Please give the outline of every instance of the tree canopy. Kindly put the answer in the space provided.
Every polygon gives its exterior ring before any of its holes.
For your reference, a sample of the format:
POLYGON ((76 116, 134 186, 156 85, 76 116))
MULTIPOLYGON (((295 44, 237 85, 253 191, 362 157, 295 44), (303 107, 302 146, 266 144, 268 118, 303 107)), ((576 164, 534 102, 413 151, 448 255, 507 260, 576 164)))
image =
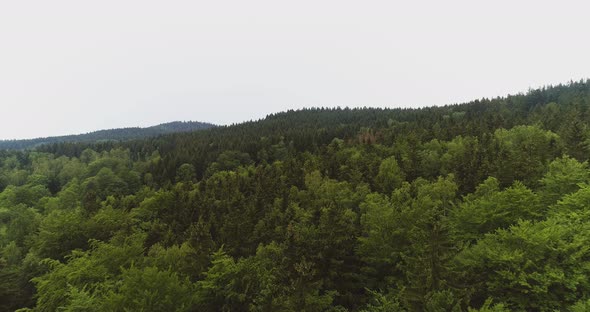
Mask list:
POLYGON ((524 94, 454 105, 416 109, 344 108, 313 108, 270 115, 262 120, 198 131, 118 141, 50 143, 31 150, 0 150, 0 311, 497 311, 588 311, 590 304, 590 169, 588 165, 590 80, 532 90, 524 94))

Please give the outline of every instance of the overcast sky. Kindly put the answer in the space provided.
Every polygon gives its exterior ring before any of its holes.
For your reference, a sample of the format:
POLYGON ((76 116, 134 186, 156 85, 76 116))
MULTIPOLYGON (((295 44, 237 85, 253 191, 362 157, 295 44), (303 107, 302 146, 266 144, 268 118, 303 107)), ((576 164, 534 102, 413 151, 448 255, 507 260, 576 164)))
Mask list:
POLYGON ((261 118, 270 113, 305 107, 342 106, 413 107, 448 104, 524 91, 529 88, 590 77, 590 6, 587 1, 496 0, 492 1, 374 1, 314 0, 156 1, 142 0, 60 1, 0 0, 0 138, 26 138, 86 132, 99 129, 130 126, 147 126, 175 120, 195 120, 226 124, 261 118))

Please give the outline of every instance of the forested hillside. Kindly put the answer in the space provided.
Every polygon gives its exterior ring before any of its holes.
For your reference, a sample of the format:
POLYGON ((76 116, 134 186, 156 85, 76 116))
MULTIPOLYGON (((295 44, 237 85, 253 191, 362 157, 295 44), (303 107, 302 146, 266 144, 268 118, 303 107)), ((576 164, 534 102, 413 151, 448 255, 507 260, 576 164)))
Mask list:
POLYGON ((590 80, 528 91, 524 94, 448 106, 417 109, 309 109, 275 114, 258 121, 188 133, 180 133, 124 142, 66 143, 44 145, 33 151, 0 151, 0 311, 47 311, 474 311, 590 311, 590 169, 587 162, 590 150, 590 80))
POLYGON ((77 142, 121 141, 150 137, 165 134, 181 132, 187 132, 212 128, 214 125, 208 123, 196 122, 172 122, 144 128, 137 127, 103 130, 83 134, 20 140, 0 140, 0 149, 16 149, 16 150, 33 148, 52 143, 77 142))

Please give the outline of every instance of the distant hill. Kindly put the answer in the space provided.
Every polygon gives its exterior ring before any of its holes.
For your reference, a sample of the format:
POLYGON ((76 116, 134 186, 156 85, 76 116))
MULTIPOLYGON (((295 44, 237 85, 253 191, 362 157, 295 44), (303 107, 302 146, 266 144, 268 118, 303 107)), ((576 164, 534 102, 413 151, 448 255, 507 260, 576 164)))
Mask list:
POLYGON ((35 148, 42 145, 54 143, 75 142, 84 142, 89 143, 107 141, 123 141, 151 137, 165 134, 185 132, 208 129, 216 126, 208 123, 190 121, 186 122, 177 121, 144 128, 138 127, 121 128, 115 129, 101 130, 84 134, 60 136, 40 138, 20 140, 0 140, 0 148, 5 150, 9 149, 14 150, 35 148))

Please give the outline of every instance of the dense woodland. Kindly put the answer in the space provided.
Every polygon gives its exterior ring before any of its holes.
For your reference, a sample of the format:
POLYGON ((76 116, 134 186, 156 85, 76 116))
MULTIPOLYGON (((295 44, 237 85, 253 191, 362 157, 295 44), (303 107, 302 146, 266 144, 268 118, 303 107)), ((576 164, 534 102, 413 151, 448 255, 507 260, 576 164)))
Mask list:
POLYGON ((417 109, 310 109, 273 114, 262 120, 189 133, 180 133, 126 142, 64 143, 46 145, 31 151, 0 151, 0 311, 45 311, 441 311, 590 311, 590 169, 587 162, 590 150, 590 80, 532 90, 524 94, 448 106, 417 109))
POLYGON ((112 141, 122 141, 143 138, 172 133, 187 132, 212 128, 215 125, 208 123, 196 122, 192 121, 186 122, 177 121, 144 128, 136 127, 102 130, 83 134, 20 140, 0 140, 0 149, 18 150, 35 148, 47 144, 69 142, 89 142, 112 141))

